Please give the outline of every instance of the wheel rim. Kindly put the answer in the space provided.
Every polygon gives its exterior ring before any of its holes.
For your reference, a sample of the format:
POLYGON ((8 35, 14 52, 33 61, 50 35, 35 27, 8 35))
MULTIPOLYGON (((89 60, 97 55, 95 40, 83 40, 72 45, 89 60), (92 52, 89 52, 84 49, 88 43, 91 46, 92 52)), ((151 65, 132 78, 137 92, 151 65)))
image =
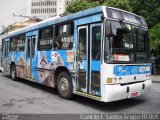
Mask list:
POLYGON ((60 83, 60 91, 65 94, 67 94, 69 89, 69 84, 67 79, 65 78, 61 78, 60 83))

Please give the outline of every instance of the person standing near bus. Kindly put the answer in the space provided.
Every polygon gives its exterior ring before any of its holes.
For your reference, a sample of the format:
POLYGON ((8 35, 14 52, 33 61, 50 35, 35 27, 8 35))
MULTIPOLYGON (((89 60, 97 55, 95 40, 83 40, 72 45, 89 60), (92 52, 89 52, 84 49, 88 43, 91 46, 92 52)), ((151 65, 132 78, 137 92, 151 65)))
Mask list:
POLYGON ((152 69, 152 74, 156 74, 156 65, 155 64, 156 58, 152 52, 151 57, 152 69))

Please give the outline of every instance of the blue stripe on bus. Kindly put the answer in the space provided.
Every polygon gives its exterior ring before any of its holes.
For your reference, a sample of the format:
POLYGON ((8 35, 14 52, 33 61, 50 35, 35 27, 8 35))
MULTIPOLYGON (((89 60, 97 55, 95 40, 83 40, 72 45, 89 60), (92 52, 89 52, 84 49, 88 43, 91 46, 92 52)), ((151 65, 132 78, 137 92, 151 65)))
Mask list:
POLYGON ((114 75, 117 76, 125 76, 129 75, 142 74, 147 74, 151 73, 151 68, 151 64, 146 64, 148 65, 133 65, 135 66, 131 65, 118 65, 114 67, 114 75), (150 69, 144 70, 140 70, 145 67, 150 68, 150 69))

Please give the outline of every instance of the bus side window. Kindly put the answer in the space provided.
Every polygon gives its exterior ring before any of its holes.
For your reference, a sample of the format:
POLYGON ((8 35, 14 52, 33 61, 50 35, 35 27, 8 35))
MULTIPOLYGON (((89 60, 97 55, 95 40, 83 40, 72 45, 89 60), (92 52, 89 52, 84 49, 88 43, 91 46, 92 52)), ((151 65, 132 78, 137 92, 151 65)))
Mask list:
POLYGON ((101 26, 94 26, 92 29, 92 59, 95 60, 100 60, 101 50, 101 26))
POLYGON ((42 51, 43 50, 51 50, 52 49, 53 35, 53 26, 47 26, 49 27, 40 30, 39 33, 38 46, 38 50, 42 51))
POLYGON ((17 47, 17 44, 16 37, 12 37, 14 38, 11 38, 10 45, 10 51, 16 51, 17 47))
POLYGON ((34 38, 32 38, 32 57, 36 56, 35 55, 35 43, 36 39, 34 38))
POLYGON ((83 28, 79 30, 79 55, 81 59, 86 59, 86 43, 87 45, 86 39, 87 35, 86 37, 86 31, 87 33, 86 28, 83 28))
POLYGON ((17 51, 24 51, 25 47, 25 34, 23 34, 17 37, 17 51))
POLYGON ((54 45, 54 49, 71 49, 73 46, 73 23, 67 23, 69 24, 65 24, 54 27, 58 29, 55 29, 54 45))
POLYGON ((27 41, 27 47, 28 45, 27 53, 27 57, 30 58, 30 44, 31 46, 30 41, 30 37, 27 41))

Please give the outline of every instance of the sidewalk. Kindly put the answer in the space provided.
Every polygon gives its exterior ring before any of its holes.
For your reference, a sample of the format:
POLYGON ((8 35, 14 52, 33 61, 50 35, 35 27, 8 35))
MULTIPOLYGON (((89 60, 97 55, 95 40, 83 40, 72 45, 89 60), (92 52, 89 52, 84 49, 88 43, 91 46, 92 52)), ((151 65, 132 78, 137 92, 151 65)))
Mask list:
POLYGON ((4 72, 4 68, 0 66, 0 72, 4 72))
POLYGON ((156 83, 160 83, 160 75, 153 75, 151 76, 152 82, 156 83))

